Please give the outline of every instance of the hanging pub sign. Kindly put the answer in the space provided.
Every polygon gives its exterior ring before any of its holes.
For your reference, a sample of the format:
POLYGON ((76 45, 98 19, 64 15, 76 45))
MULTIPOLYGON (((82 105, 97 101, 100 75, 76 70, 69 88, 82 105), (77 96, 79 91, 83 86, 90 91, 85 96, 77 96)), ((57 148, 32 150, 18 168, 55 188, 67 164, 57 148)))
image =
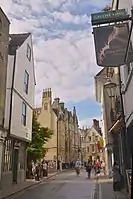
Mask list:
MULTIPOLYGON (((115 67, 126 64, 125 63, 125 55, 128 43, 129 31, 128 23, 121 23, 117 24, 105 26, 102 26, 93 28, 93 30, 95 46, 96 55, 97 65, 104 67, 115 67)), ((130 52, 128 56, 128 61, 133 60, 133 56, 132 49, 130 46, 130 52)))
POLYGON ((117 10, 111 10, 103 12, 102 12, 91 14, 91 21, 93 26, 96 25, 110 23, 122 21, 129 20, 129 15, 126 10, 127 9, 121 9, 117 10))

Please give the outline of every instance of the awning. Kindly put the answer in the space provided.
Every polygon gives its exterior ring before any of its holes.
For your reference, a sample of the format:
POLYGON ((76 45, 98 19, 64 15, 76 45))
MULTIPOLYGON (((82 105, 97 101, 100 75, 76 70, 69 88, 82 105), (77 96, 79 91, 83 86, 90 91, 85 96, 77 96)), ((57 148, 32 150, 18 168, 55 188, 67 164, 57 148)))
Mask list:
POLYGON ((110 133, 113 132, 118 132, 121 126, 121 123, 122 119, 118 119, 109 130, 108 132, 110 133))

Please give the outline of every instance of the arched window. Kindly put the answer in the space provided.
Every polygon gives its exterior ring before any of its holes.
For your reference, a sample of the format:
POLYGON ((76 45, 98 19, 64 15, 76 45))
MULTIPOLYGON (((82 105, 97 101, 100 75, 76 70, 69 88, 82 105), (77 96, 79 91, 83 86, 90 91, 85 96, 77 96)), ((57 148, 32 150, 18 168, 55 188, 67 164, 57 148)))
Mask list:
POLYGON ((44 110, 48 110, 48 104, 46 102, 44 105, 44 110))

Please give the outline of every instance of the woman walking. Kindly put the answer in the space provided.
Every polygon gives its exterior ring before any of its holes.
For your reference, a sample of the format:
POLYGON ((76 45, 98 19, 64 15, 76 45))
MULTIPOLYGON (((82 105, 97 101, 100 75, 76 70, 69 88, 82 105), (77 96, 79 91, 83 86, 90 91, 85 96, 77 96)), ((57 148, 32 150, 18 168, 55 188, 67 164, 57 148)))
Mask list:
POLYGON ((88 175, 89 180, 91 176, 92 164, 92 163, 89 159, 88 162, 86 166, 86 170, 88 175))

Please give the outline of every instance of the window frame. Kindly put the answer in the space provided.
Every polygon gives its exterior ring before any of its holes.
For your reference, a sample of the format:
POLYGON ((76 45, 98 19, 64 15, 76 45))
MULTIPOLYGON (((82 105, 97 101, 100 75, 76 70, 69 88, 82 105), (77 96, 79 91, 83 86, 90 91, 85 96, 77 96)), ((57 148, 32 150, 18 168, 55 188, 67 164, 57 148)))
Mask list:
POLYGON ((29 61, 31 61, 31 48, 29 44, 27 44, 27 50, 26 55, 29 61))
POLYGON ((24 91, 27 95, 29 90, 29 88, 28 90, 29 86, 29 74, 25 69, 24 76, 24 91))
POLYGON ((23 100, 22 105, 22 109, 21 122, 24 126, 26 126, 27 112, 27 106, 25 102, 23 100), (23 112, 23 110, 24 110, 24 111, 23 112), (25 113, 24 114, 24 112, 25 112, 25 113))

